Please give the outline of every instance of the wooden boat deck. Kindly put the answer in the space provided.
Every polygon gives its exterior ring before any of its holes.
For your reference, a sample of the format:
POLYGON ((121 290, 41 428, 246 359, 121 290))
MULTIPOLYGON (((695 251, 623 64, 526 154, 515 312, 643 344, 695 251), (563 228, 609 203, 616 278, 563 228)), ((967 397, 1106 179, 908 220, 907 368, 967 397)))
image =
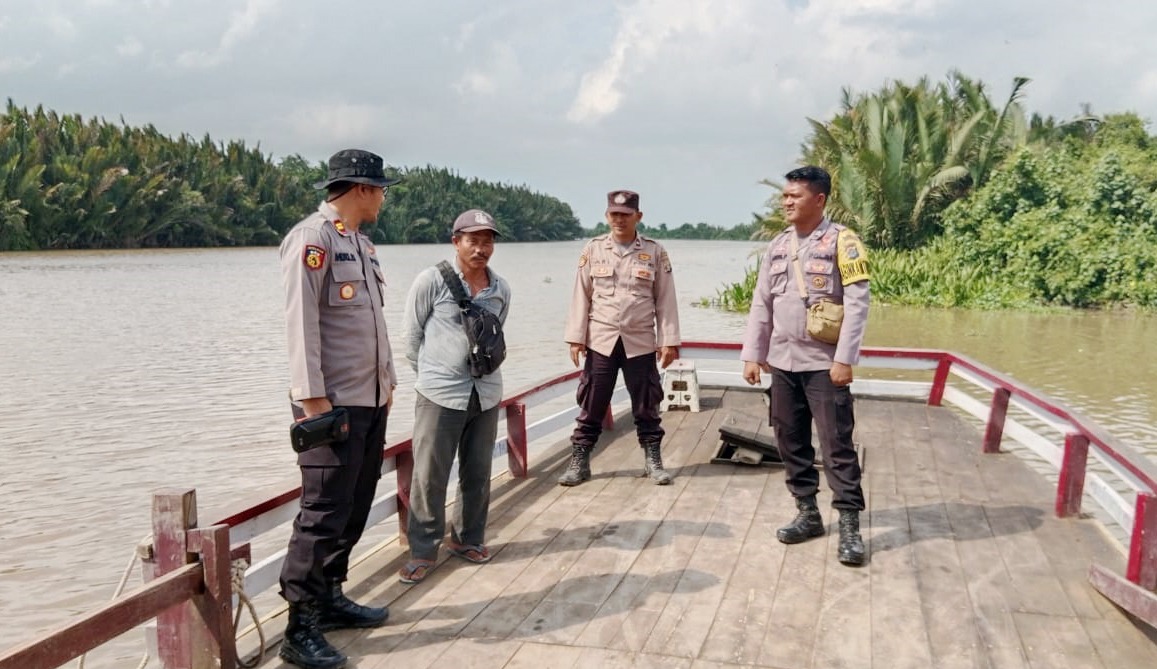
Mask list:
MULTIPOLYGON (((871 558, 863 568, 848 568, 835 561, 836 533, 794 547, 778 543, 774 531, 795 514, 779 468, 709 463, 718 446, 718 428, 728 414, 766 415, 759 393, 704 388, 702 412, 665 414, 664 460, 677 477, 671 486, 658 487, 639 477, 642 459, 628 417, 603 438, 593 460, 594 480, 571 489, 554 482, 569 453, 561 443, 532 463, 529 479, 497 478, 494 483, 489 543, 496 558, 481 567, 453 558, 441 562, 424 583, 409 587, 396 582, 403 553, 395 541, 355 567, 346 591, 358 600, 391 607, 391 620, 382 629, 329 632, 358 669, 445 667, 555 668, 596 666, 829 668, 980 667, 1157 667, 1157 637, 1100 596, 1086 581, 1092 560, 1120 571, 1125 558, 1094 520, 1058 520, 1052 512, 1053 488, 1012 454, 982 455, 977 430, 950 410, 912 402, 858 399, 856 438, 863 452, 868 510, 861 519, 871 558)), ((821 505, 826 509, 831 497, 821 484, 821 505)), ((262 667, 285 667, 274 655, 262 667)), ((835 512, 828 510, 829 530, 834 530, 835 512)))

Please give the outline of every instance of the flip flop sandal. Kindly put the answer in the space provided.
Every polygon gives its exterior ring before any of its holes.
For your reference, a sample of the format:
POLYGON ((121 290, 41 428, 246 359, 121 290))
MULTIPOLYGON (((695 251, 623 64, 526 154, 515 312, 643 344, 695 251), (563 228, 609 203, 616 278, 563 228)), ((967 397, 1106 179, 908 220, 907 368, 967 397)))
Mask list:
POLYGON ((492 558, 486 546, 479 544, 475 545, 453 544, 447 544, 447 550, 450 554, 475 564, 483 564, 489 562, 492 558))
POLYGON ((399 571, 399 582, 406 584, 417 584, 424 580, 435 565, 434 561, 418 559, 413 559, 406 563, 399 571))

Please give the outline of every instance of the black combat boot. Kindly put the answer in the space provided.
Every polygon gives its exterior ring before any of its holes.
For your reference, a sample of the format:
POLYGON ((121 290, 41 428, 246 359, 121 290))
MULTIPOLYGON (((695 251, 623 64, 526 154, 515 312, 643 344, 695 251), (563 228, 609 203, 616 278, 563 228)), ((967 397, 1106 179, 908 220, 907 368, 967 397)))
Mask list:
POLYGON ((591 479, 590 459, 591 447, 572 443, 572 455, 567 469, 559 479, 559 484, 565 486, 574 486, 591 479))
POLYGON ((859 512, 855 510, 847 510, 841 509, 839 521, 839 539, 837 556, 839 561, 845 565, 858 566, 865 563, 865 546, 860 534, 859 517, 859 512))
POLYGON ((336 581, 331 584, 330 600, 319 602, 319 630, 325 631, 343 628, 370 628, 380 626, 386 622, 389 612, 387 607, 369 607, 357 604, 348 598, 343 592, 341 581, 336 581))
POLYGON ((285 662, 307 669, 340 669, 346 666, 347 657, 328 642, 320 631, 318 624, 319 608, 314 602, 290 603, 287 624, 279 655, 285 662))
POLYGON ((802 542, 808 539, 824 535, 825 531, 823 518, 818 509, 815 495, 795 498, 798 513, 794 520, 788 525, 777 530, 776 536, 780 542, 787 544, 793 544, 802 542))
POLYGON ((656 485, 666 485, 671 483, 672 479, 671 474, 664 469, 660 452, 660 442, 654 441, 641 444, 644 451, 644 475, 649 477, 656 485))

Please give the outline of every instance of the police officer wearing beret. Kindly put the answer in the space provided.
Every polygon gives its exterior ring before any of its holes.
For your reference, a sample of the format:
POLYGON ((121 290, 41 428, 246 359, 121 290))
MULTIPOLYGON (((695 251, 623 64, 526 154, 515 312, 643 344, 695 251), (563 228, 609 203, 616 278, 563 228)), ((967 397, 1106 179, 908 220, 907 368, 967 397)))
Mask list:
POLYGON ((659 413, 662 389, 655 358, 664 369, 677 358, 680 339, 676 294, 669 256, 660 244, 636 232, 641 216, 638 193, 626 190, 609 192, 606 217, 611 233, 590 240, 580 255, 565 332, 573 363, 578 367, 580 356, 586 356, 577 394, 580 411, 572 437, 572 456, 567 469, 559 480, 560 485, 575 486, 591 478, 590 455, 599 437, 619 371, 623 372, 631 401, 638 440, 644 454, 644 475, 660 486, 671 483, 672 476, 664 469, 659 448, 664 434, 659 413))
POLYGON ((324 638, 323 631, 346 627, 376 627, 387 621, 388 609, 357 605, 343 594, 351 551, 363 532, 381 471, 386 422, 396 378, 383 310, 384 278, 374 245, 361 228, 376 222, 387 188, 401 180, 385 176, 382 158, 367 151, 352 149, 336 152, 329 160, 327 178, 314 186, 327 192, 318 209, 291 229, 279 247, 285 294, 293 414, 299 420, 345 407, 349 416, 349 435, 345 440, 304 451, 297 456, 302 478, 302 495, 280 580, 282 596, 289 602, 288 622, 280 654, 285 661, 309 669, 344 668, 347 658, 324 638))
POLYGON ((865 562, 865 548, 859 530, 859 512, 865 508, 859 463, 852 439, 854 418, 852 398, 849 387, 853 379, 852 365, 857 364, 869 309, 869 279, 867 253, 855 232, 826 218, 823 211, 832 185, 829 174, 819 167, 807 166, 788 172, 782 194, 782 212, 791 226, 771 240, 760 268, 740 357, 744 363, 743 378, 753 385, 760 383, 760 371, 771 373, 769 417, 786 470, 786 485, 795 499, 798 513, 793 522, 777 531, 777 539, 790 545, 823 535, 826 528, 816 500, 819 478, 814 462, 811 425, 814 419, 825 466, 825 475, 833 496, 832 506, 839 511, 838 561, 855 566, 865 562), (807 308, 823 299, 842 305, 844 315, 836 343, 824 343, 807 332, 807 308))

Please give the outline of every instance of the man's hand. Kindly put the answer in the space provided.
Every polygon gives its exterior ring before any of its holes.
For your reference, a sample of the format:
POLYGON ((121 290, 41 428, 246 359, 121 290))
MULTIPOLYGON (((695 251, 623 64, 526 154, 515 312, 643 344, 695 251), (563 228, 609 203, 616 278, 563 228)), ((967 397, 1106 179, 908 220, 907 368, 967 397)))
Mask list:
POLYGON ((679 358, 678 347, 670 346, 664 346, 659 348, 657 355, 660 367, 665 369, 675 360, 679 358))
POLYGON ((572 343, 570 345, 570 356, 573 364, 578 367, 580 363, 579 362, 580 355, 586 355, 587 351, 586 346, 582 344, 572 343))
POLYGON ((388 391, 387 401, 386 404, 387 414, 390 413, 394 399, 394 395, 396 386, 391 386, 388 391))
POLYGON ((324 397, 312 398, 301 400, 301 406, 306 416, 298 420, 303 420, 332 410, 332 405, 328 399, 324 397))
POLYGON ((771 373, 771 366, 767 363, 744 362, 743 378, 751 385, 758 385, 760 382, 760 371, 771 373))
POLYGON ((848 386, 853 380, 853 372, 851 366, 834 361, 830 371, 830 377, 833 384, 838 387, 848 386))

